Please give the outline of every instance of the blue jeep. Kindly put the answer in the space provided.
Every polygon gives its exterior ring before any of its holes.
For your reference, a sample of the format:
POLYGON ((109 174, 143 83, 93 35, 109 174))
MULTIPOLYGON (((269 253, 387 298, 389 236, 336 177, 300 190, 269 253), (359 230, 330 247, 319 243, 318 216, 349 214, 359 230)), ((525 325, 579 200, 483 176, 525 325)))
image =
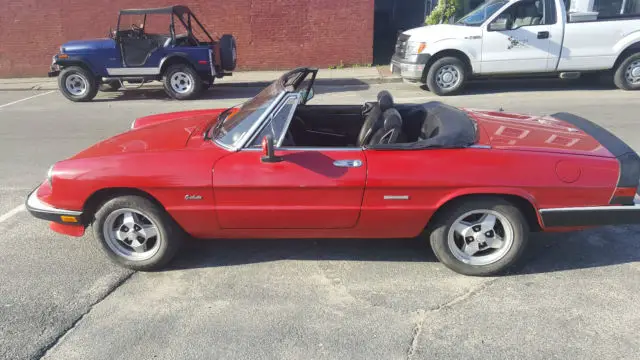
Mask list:
POLYGON ((213 84, 215 78, 231 75, 236 66, 236 43, 233 35, 225 34, 216 41, 212 38, 193 13, 185 6, 174 6, 165 8, 120 10, 115 32, 110 30, 108 38, 92 40, 71 41, 62 45, 59 53, 54 56, 49 77, 58 76, 58 85, 63 95, 71 101, 89 101, 95 97, 98 91, 114 91, 125 87, 124 82, 140 87, 145 83, 153 81, 162 81, 167 94, 173 98, 181 100, 194 98, 213 84))

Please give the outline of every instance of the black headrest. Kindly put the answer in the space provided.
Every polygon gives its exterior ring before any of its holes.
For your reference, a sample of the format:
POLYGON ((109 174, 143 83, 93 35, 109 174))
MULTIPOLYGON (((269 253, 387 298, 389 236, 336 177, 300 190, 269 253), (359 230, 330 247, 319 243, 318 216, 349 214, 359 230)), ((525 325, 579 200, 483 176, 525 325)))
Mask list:
POLYGON ((384 120, 384 129, 388 131, 390 129, 402 127, 402 118, 398 110, 394 108, 390 108, 383 112, 382 116, 384 120))
POLYGON ((394 105, 394 101, 392 96, 389 91, 385 90, 383 90, 379 92, 377 96, 378 102, 382 111, 384 111, 393 107, 394 105))

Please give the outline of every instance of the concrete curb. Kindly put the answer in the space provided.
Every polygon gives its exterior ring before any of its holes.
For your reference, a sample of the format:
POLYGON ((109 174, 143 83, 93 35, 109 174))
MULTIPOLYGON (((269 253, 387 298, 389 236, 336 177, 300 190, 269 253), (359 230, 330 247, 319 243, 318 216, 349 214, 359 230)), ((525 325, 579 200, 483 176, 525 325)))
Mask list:
MULTIPOLYGON (((316 79, 315 84, 321 86, 356 86, 392 83, 398 83, 404 81, 399 77, 387 77, 381 76, 379 77, 364 77, 360 78, 356 77, 334 78, 320 78, 316 79)), ((58 90, 57 82, 53 81, 36 83, 32 82, 3 83, 0 78, 0 91, 37 91, 58 90)), ((242 87, 246 88, 257 87, 267 87, 274 79, 270 80, 244 81, 222 81, 213 85, 215 87, 242 87)), ((156 85, 154 84, 144 85, 142 89, 156 85)))

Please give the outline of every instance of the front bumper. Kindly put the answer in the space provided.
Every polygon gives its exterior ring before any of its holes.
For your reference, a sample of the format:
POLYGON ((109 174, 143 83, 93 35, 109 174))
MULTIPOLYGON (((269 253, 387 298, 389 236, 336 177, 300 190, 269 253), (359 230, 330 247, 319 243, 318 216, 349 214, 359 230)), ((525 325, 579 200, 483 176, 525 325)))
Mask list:
POLYGON ((422 81, 424 70, 431 56, 428 54, 421 54, 407 58, 401 58, 394 54, 391 60, 390 69, 392 73, 400 75, 404 79, 411 81, 422 81))
POLYGON ((29 194, 25 203, 26 208, 32 216, 40 219, 54 222, 67 225, 79 225, 83 224, 83 213, 79 211, 68 210, 55 208, 39 200, 37 196, 37 187, 29 194))
POLYGON ((545 227, 585 227, 615 225, 625 225, 640 224, 640 195, 636 194, 633 205, 604 206, 578 207, 547 209, 540 210, 540 214, 545 227))
POLYGON ((50 70, 48 73, 48 77, 56 77, 59 75, 60 71, 60 67, 57 63, 58 57, 59 56, 55 55, 52 58, 52 62, 50 66, 50 70))

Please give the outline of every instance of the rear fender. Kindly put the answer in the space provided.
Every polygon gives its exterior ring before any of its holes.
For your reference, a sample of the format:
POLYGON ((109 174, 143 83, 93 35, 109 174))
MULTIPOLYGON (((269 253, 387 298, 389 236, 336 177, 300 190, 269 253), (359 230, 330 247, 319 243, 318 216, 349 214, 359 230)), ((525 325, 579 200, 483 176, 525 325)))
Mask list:
POLYGON ((530 222, 530 226, 536 225, 540 229, 544 228, 538 205, 532 195, 521 189, 509 188, 463 188, 452 192, 440 200, 440 201, 437 205, 437 211, 433 215, 430 220, 437 214, 439 210, 459 200, 469 197, 486 195, 503 196, 507 198, 518 199, 519 201, 515 205, 519 206, 525 213, 525 215, 530 222), (529 205, 529 209, 522 209, 524 205, 529 205))

